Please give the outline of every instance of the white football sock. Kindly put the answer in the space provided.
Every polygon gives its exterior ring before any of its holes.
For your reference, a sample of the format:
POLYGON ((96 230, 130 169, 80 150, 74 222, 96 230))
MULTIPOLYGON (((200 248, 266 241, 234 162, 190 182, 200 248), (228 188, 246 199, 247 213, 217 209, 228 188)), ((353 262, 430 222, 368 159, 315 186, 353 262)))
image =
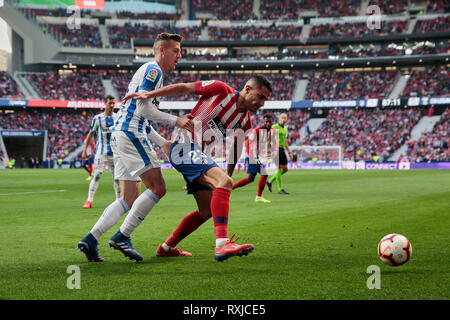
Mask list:
POLYGON ((146 217, 151 210, 154 206, 159 200, 159 199, 151 190, 147 189, 137 198, 133 204, 131 209, 120 228, 120 232, 127 237, 130 237, 131 233, 135 230, 146 217))
POLYGON ((104 211, 102 215, 92 229, 91 233, 97 240, 107 231, 119 221, 122 215, 129 211, 129 207, 126 202, 122 199, 117 199, 107 207, 104 211))
POLYGON ((96 173, 93 177, 90 183, 89 188, 88 197, 88 201, 89 201, 93 202, 94 196, 98 188, 101 175, 102 174, 96 173))

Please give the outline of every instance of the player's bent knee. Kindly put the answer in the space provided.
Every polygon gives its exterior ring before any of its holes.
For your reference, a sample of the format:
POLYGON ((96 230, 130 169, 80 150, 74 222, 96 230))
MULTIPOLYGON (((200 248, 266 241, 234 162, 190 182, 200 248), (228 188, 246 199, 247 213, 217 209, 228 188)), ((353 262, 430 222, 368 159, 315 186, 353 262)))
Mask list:
POLYGON ((159 185, 152 188, 152 192, 160 199, 166 194, 167 190, 165 185, 159 185))
POLYGON ((216 187, 226 189, 228 190, 231 190, 233 185, 233 179, 227 175, 225 174, 224 174, 219 181, 218 186, 216 187))

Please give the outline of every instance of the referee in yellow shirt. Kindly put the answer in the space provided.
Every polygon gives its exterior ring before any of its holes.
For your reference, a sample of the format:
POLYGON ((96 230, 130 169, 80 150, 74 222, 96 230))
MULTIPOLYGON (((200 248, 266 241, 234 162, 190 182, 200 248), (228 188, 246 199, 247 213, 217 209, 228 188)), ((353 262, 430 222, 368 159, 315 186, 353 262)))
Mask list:
POLYGON ((276 129, 278 132, 279 156, 279 166, 278 164, 279 169, 276 174, 267 180, 268 191, 272 192, 272 184, 275 180, 280 194, 289 194, 289 192, 285 191, 282 186, 281 177, 284 174, 288 171, 288 165, 287 167, 288 161, 286 155, 286 150, 290 156, 290 152, 289 147, 287 143, 287 128, 285 125, 288 119, 286 112, 279 115, 279 123, 272 126, 272 128, 276 129))

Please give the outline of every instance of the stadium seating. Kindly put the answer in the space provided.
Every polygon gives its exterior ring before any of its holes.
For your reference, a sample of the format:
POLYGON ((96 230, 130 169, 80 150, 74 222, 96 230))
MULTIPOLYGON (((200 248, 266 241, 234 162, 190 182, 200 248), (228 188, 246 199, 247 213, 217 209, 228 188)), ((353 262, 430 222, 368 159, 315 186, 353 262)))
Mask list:
POLYGON ((304 145, 342 145, 344 160, 361 160, 372 161, 379 157, 379 161, 385 161, 401 146, 410 138, 411 130, 417 123, 423 113, 420 109, 394 109, 384 110, 380 108, 363 110, 361 109, 344 108, 330 110, 326 119, 319 128, 305 139, 302 143, 304 145))
POLYGON ((351 72, 333 72, 325 71, 320 74, 315 74, 311 75, 308 85, 307 92, 305 99, 310 100, 351 100, 357 98, 386 98, 392 90, 398 75, 397 71, 387 71, 351 72))
POLYGON ((0 98, 24 98, 24 94, 20 91, 18 86, 16 82, 12 76, 8 73, 4 71, 0 71, 0 98))
POLYGON ((448 17, 438 17, 434 19, 418 20, 414 28, 414 32, 416 33, 435 32, 440 32, 449 31, 450 29, 450 16, 446 16, 448 17))
POLYGON ((327 0, 323 1, 307 0, 285 0, 279 1, 261 0, 260 9, 261 19, 272 20, 276 20, 280 19, 285 20, 297 20, 299 17, 299 12, 304 11, 317 11, 319 17, 332 17, 353 16, 357 15, 360 5, 360 0, 327 0))
POLYGON ((446 108, 442 114, 440 120, 436 123, 431 131, 424 132, 421 136, 418 141, 408 141, 408 146, 407 155, 401 158, 401 161, 417 162, 440 161, 450 161, 450 150, 449 146, 450 136, 450 108, 446 108))
POLYGON ((66 24, 48 24, 44 25, 40 24, 44 31, 52 35, 61 42, 63 46, 68 47, 100 48, 102 47, 102 42, 100 32, 98 26, 94 25, 81 24, 79 28, 69 29, 66 24))
POLYGON ((269 27, 259 26, 245 26, 223 27, 209 27, 208 29, 209 35, 211 40, 258 40, 262 39, 269 40, 285 39, 287 40, 300 39, 302 27, 294 25, 279 25, 273 24, 269 27))
POLYGON ((314 25, 311 29, 310 34, 310 38, 328 38, 332 37, 345 38, 355 38, 372 35, 400 34, 406 31, 407 25, 407 20, 400 20, 386 22, 382 21, 380 29, 374 29, 372 30, 367 28, 367 24, 365 22, 357 23, 338 23, 332 24, 330 23, 326 24, 314 25))
POLYGON ((200 13, 208 13, 212 15, 215 20, 227 20, 244 21, 258 18, 252 13, 253 4, 253 0, 234 1, 232 0, 193 0, 192 3, 194 10, 194 15, 196 16, 200 13))
POLYGON ((78 100, 103 100, 106 93, 101 81, 102 77, 100 73, 77 72, 61 75, 57 73, 48 72, 46 73, 27 73, 27 78, 34 88, 39 94, 42 99, 78 100))
POLYGON ((57 111, 49 112, 44 110, 42 111, 21 111, 5 115, 0 115, 0 128, 7 129, 27 129, 48 130, 48 138, 47 157, 54 160, 60 157, 65 157, 83 143, 83 141, 89 129, 91 119, 95 114, 101 112, 98 110, 94 110, 79 112, 57 111))
POLYGON ((405 98, 412 97, 435 96, 433 97, 446 96, 450 96, 450 90, 449 73, 447 69, 431 68, 427 68, 422 71, 413 71, 403 91, 401 96, 405 98))

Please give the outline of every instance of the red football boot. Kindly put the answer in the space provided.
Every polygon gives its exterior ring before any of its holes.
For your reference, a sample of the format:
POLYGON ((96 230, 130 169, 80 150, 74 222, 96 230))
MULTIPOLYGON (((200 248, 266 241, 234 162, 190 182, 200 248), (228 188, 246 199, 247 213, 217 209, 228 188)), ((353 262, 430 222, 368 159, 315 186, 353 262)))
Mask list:
POLYGON ((162 247, 162 245, 160 244, 156 252, 156 256, 163 257, 168 257, 187 256, 192 256, 192 254, 188 252, 182 250, 178 248, 175 248, 169 251, 165 251, 162 247))
POLYGON ((233 256, 238 256, 247 255, 252 251, 254 250, 254 246, 253 244, 249 244, 239 245, 234 242, 240 238, 238 237, 237 239, 233 240, 234 234, 223 246, 219 248, 215 248, 215 259, 220 262, 221 262, 233 256))

